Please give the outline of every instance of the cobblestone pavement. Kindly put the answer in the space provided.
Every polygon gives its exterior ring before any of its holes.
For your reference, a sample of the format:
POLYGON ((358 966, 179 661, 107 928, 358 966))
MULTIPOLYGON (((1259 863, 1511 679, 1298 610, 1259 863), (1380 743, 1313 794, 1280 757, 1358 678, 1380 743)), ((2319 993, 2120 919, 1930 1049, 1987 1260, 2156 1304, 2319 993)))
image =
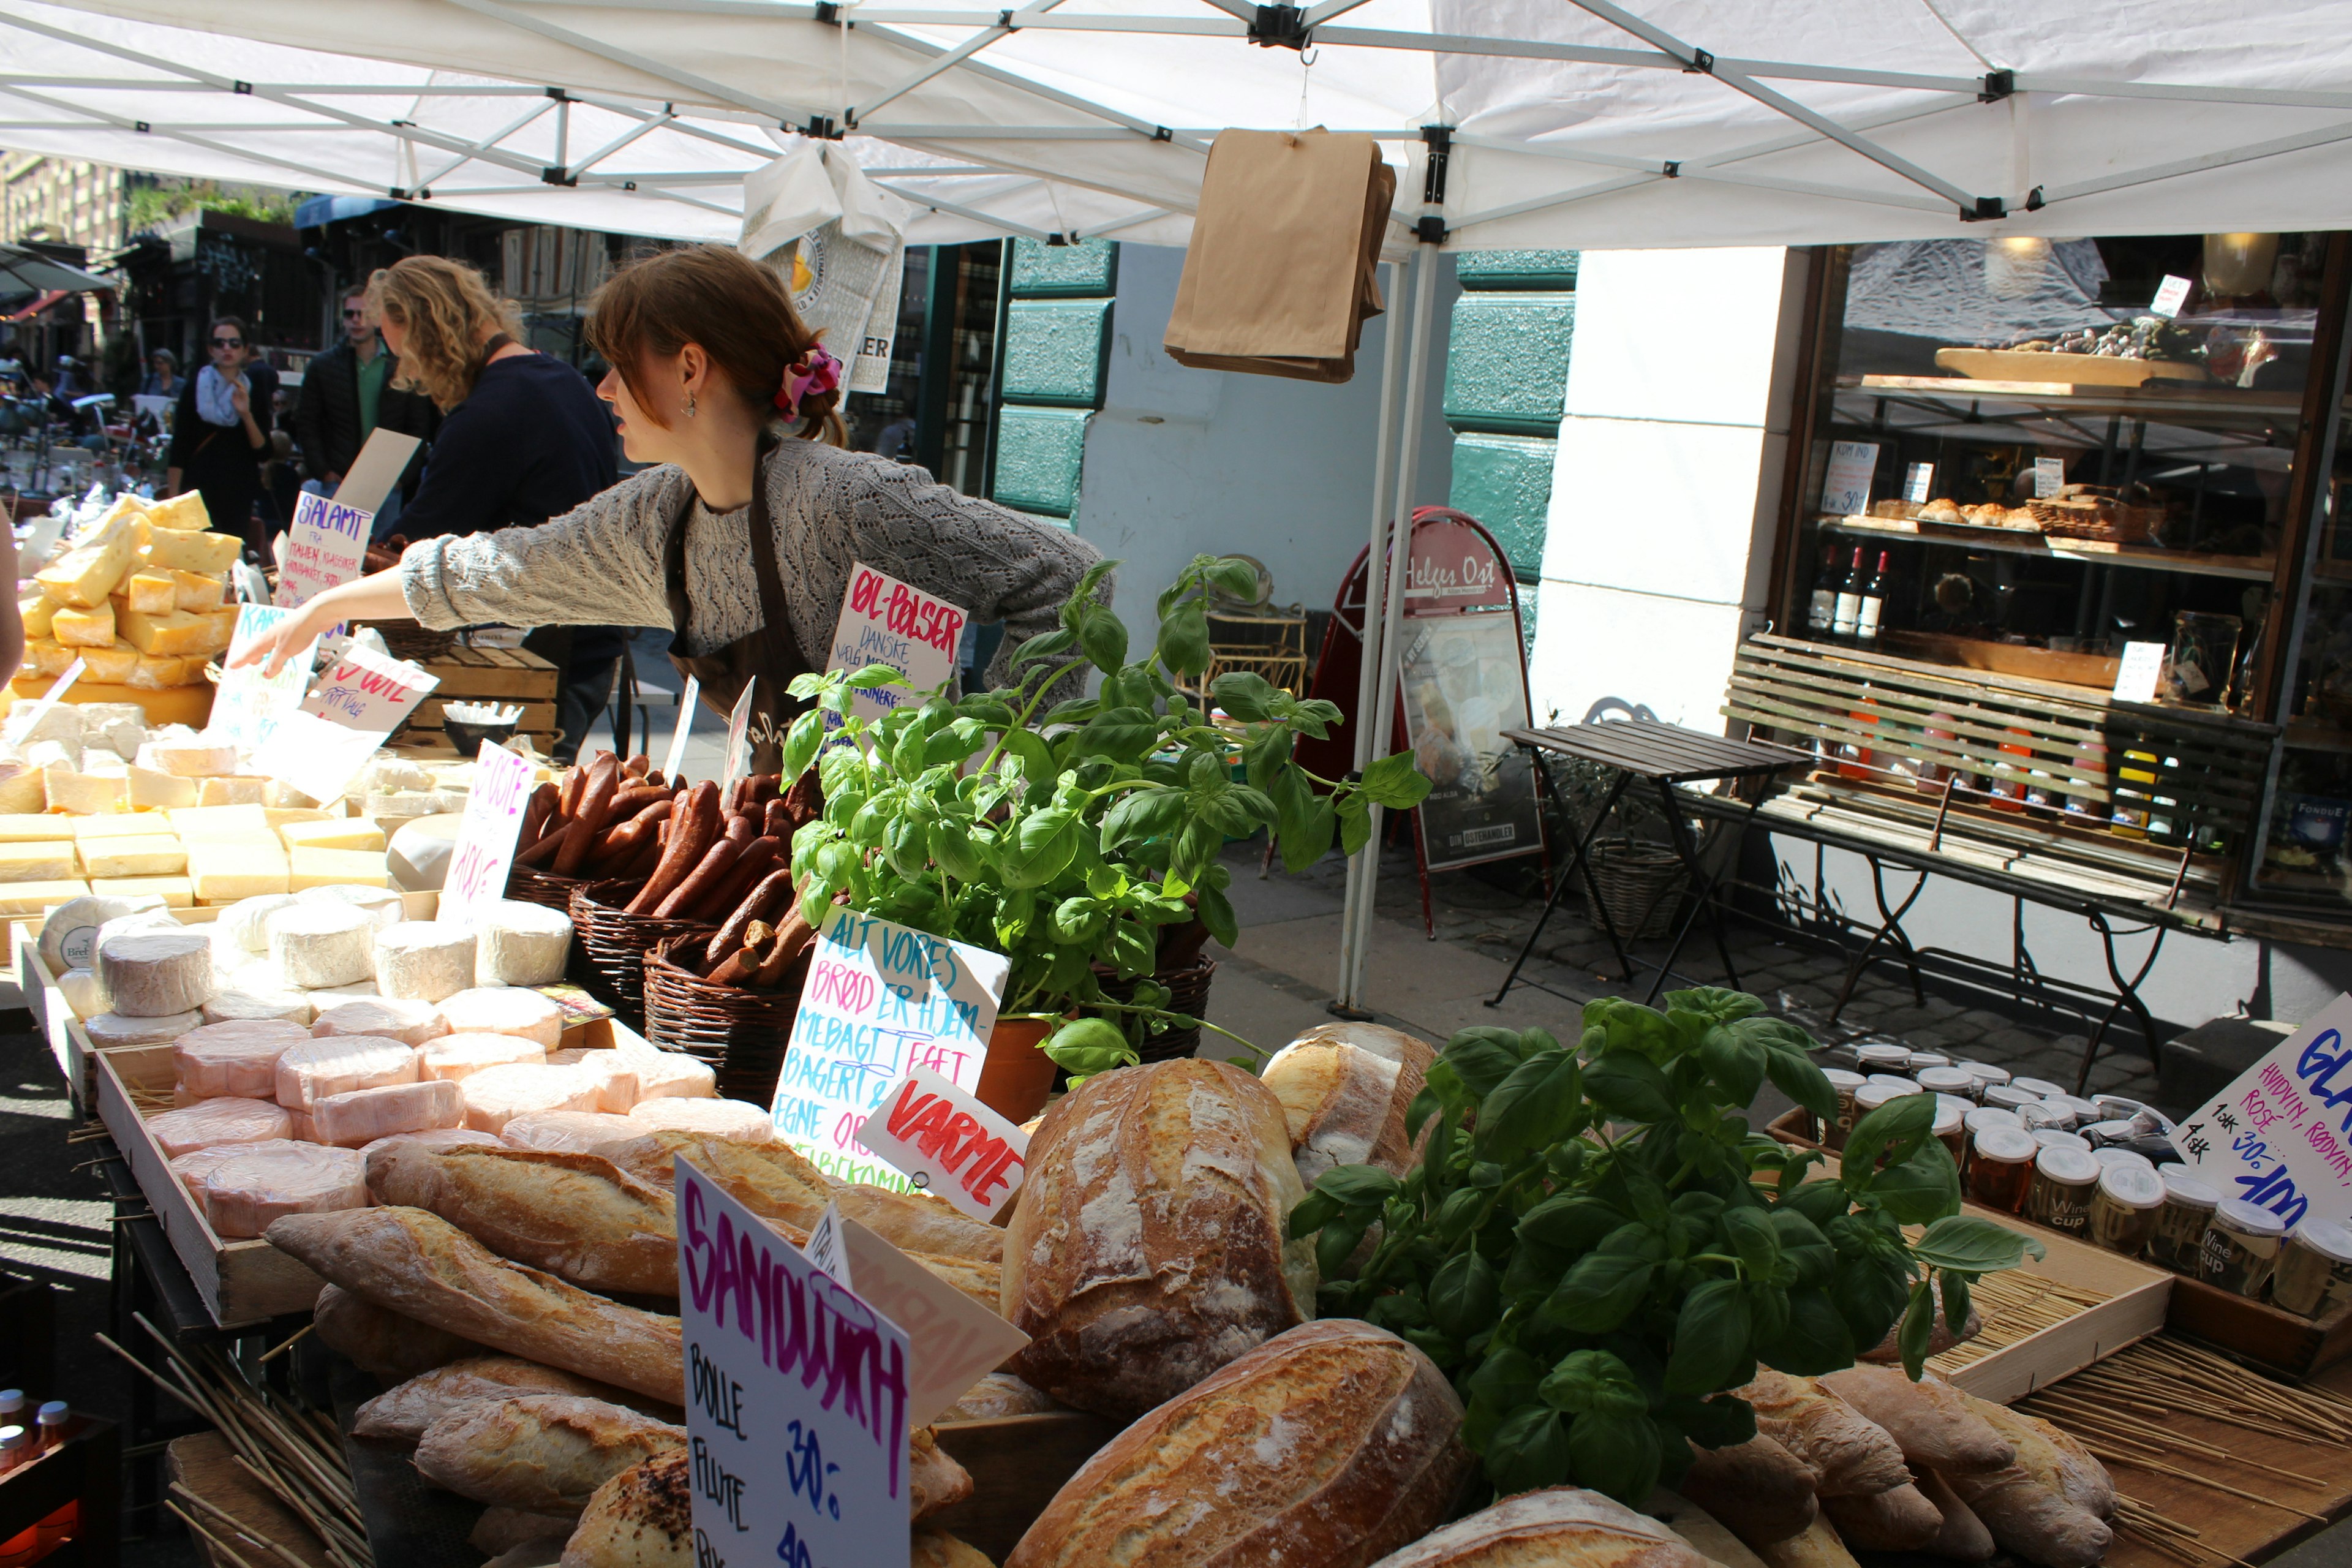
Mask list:
MULTIPOLYGON (((1847 957, 1816 939, 1740 918, 1727 931, 1738 984, 1829 1045, 1883 1038, 2073 1086, 2087 1038, 2080 1017, 2000 1011, 1927 980, 1924 1001, 1915 996, 1900 963, 1873 961, 1834 1028, 1826 1022, 1843 976, 1847 957)), ((1542 906, 1533 861, 1433 875, 1431 902, 1439 942, 1507 965, 1516 957, 1542 906)), ((1651 975, 1637 967, 1634 984, 1624 984, 1603 931, 1587 921, 1582 896, 1574 894, 1555 910, 1520 977, 1578 1005, 1599 995, 1645 994, 1651 975)), ((2156 1071, 2126 1015, 2107 1035, 2089 1079, 2090 1089, 2156 1101, 2156 1071)), ((1410 847, 1384 853, 1377 902, 1382 921, 1405 923, 1421 935, 1423 910, 1410 847)), ((1704 924, 1688 940, 1675 967, 1686 977, 1671 984, 1728 983, 1704 924)), ((1271 879, 1339 898, 1345 882, 1345 862, 1335 854, 1295 878, 1276 868, 1271 879)), ((1258 866, 1257 845, 1233 847, 1235 897, 1245 910, 1258 866)), ((1635 959, 1662 957, 1662 941, 1633 944, 1635 959)))

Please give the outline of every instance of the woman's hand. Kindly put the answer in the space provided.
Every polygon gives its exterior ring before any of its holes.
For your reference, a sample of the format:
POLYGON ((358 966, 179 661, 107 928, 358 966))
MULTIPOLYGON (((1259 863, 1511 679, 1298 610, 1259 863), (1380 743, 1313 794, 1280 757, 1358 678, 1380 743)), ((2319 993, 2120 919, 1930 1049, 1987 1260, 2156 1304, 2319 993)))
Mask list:
POLYGON ((241 416, 250 417, 251 408, 250 391, 247 378, 240 374, 230 382, 232 405, 236 412, 241 416))
POLYGON ((228 668, 247 668, 262 662, 264 676, 275 676, 291 658, 303 654, 314 638, 324 635, 339 623, 356 620, 376 622, 411 619, 397 567, 334 587, 311 599, 229 661, 228 668))

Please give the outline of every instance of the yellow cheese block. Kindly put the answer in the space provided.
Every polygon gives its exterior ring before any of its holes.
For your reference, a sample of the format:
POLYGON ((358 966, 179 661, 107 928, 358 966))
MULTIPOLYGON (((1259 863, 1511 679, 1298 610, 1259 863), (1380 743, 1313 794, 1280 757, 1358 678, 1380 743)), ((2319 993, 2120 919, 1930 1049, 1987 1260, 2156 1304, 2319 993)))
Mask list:
POLYGON ((61 904, 70 899, 87 894, 90 889, 84 880, 78 879, 0 884, 0 915, 12 916, 38 914, 46 908, 61 904))
POLYGON ((289 850, 298 853, 304 848, 381 852, 386 848, 387 838, 382 828, 363 817, 284 823, 278 831, 289 850))
POLYGON ((152 530, 195 531, 210 528, 210 520, 201 494, 192 490, 169 499, 150 503, 143 514, 152 530))
MULTIPOLYGON (((23 665, 44 680, 62 674, 77 656, 77 650, 69 648, 49 637, 27 637, 23 665)), ((46 685, 36 687, 37 691, 46 690, 46 685)))
POLYGON ((332 848, 297 847, 291 850, 289 891, 331 885, 388 886, 387 855, 382 850, 332 848))
POLYGON ((194 807, 198 802, 197 781, 147 769, 132 764, 128 771, 127 798, 135 810, 165 810, 176 807, 194 807))
POLYGON ((0 883, 41 882, 70 878, 76 875, 75 857, 71 845, 38 842, 0 844, 0 883))
POLYGON ((164 658, 150 654, 140 654, 135 648, 130 650, 134 656, 134 663, 124 683, 136 689, 159 691, 205 684, 202 672, 208 661, 202 656, 164 658))
POLYGON ((20 621, 26 637, 50 638, 54 615, 59 606, 44 593, 19 600, 20 621))
POLYGON ((85 678, 95 683, 116 685, 128 683, 135 673, 140 660, 137 649, 117 642, 111 646, 81 650, 86 666, 85 678))
POLYGON ((203 777, 199 781, 199 807, 250 804, 259 806, 268 780, 258 776, 203 777))
POLYGON ((238 612, 236 605, 226 605, 209 610, 192 612, 209 624, 211 630, 206 651, 211 654, 225 651, 233 640, 238 612))
POLYGON ((39 770, 21 763, 0 761, 0 813, 16 814, 41 813, 46 805, 46 790, 39 770))
POLYGON ((168 908, 188 908, 194 905, 193 885, 185 876, 156 876, 105 879, 93 878, 89 883, 92 893, 100 897, 129 897, 150 895, 161 898, 168 908))
POLYGON ((282 830, 289 823, 337 822, 348 820, 338 813, 317 807, 273 806, 265 802, 265 819, 273 831, 282 830))
POLYGON ((102 602, 92 607, 61 606, 52 617, 50 635, 59 643, 76 648, 101 648, 110 647, 115 641, 115 615, 111 604, 102 602))
POLYGON ((173 810, 167 813, 173 833, 191 841, 200 837, 218 838, 226 836, 245 836, 275 843, 278 840, 258 804, 195 807, 173 810))
POLYGON ((127 611, 118 617, 122 638, 144 654, 161 657, 200 655, 212 651, 213 624, 207 617, 174 609, 158 614, 127 611))
POLYGON ((0 814, 0 844, 39 841, 56 841, 70 843, 74 838, 74 821, 68 817, 42 814, 0 814))
MULTIPOLYGON (((143 710, 149 725, 181 724, 201 731, 208 721, 213 697, 211 685, 184 686, 171 689, 144 689, 126 685, 105 685, 85 675, 65 696, 66 702, 79 706, 95 704, 131 704, 143 710)), ((35 672, 20 672, 0 696, 0 711, 16 702, 42 700, 55 683, 35 672)))
POLYGON ((137 543, 134 532, 128 527, 119 527, 100 542, 94 542, 71 550, 36 575, 45 593, 67 605, 87 607, 103 604, 131 564, 137 543))
POLYGON ((152 533, 146 553, 150 563, 157 567, 211 574, 220 574, 237 560, 243 543, 235 534, 206 531, 182 531, 164 530, 152 533))
MULTIPOLYGON (((186 870, 188 853, 178 838, 166 836, 100 839, 79 845, 80 871, 92 878, 161 876, 177 875, 186 870)), ((10 847, 0 845, 0 852, 10 847)))
POLYGON ((93 775, 59 768, 50 768, 44 771, 46 798, 49 811, 86 815, 123 812, 129 810, 125 791, 126 778, 121 775, 93 775))
POLYGON ((207 903, 290 891, 289 864, 281 858, 271 863, 247 843, 206 841, 188 845, 188 870, 194 897, 207 903))
POLYGON ((171 571, 150 568, 133 572, 123 580, 121 596, 128 601, 128 607, 144 613, 161 613, 177 608, 178 587, 171 571))
POLYGON ((219 576, 173 569, 170 575, 174 584, 176 608, 194 613, 216 609, 224 604, 226 583, 219 576))
POLYGON ((101 816, 87 816, 56 819, 68 823, 72 837, 78 843, 94 840, 173 836, 168 816, 157 811, 142 811, 135 809, 124 813, 101 816))

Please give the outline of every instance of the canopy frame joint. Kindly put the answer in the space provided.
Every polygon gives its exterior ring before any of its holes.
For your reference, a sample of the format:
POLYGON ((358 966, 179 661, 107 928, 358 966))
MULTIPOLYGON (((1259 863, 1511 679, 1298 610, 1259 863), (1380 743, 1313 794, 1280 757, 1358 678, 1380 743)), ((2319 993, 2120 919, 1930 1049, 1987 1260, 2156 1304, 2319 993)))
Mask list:
POLYGON ((1979 102, 1993 102, 2013 96, 2016 90, 2015 70, 2007 68, 1990 70, 1982 79, 1982 85, 1978 96, 1979 102))
POLYGON ((1297 5, 1286 4, 1261 4, 1256 7, 1255 16, 1249 23, 1246 36, 1248 43, 1264 47, 1286 47, 1302 53, 1310 42, 1305 10, 1297 5))
MULTIPOLYGON (((1444 204, 1454 128, 1446 125, 1423 125, 1421 137, 1428 150, 1424 174, 1423 205, 1428 208, 1442 208, 1444 204)), ((1440 212, 1429 211, 1419 216, 1412 228, 1419 243, 1442 246, 1448 235, 1448 229, 1440 212)))

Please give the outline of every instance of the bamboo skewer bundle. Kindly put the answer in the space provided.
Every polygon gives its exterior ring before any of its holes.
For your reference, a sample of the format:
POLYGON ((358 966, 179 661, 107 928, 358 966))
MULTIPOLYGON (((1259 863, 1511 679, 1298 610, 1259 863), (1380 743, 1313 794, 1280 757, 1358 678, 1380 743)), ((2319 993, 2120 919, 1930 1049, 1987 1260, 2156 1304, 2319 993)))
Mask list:
POLYGON ((1985 1276, 1971 1286, 1970 1298, 1982 1321, 1979 1334, 1929 1358, 1928 1367, 1946 1377, 1962 1367, 2053 1327, 2109 1299, 2105 1294, 2021 1270, 1985 1276))

